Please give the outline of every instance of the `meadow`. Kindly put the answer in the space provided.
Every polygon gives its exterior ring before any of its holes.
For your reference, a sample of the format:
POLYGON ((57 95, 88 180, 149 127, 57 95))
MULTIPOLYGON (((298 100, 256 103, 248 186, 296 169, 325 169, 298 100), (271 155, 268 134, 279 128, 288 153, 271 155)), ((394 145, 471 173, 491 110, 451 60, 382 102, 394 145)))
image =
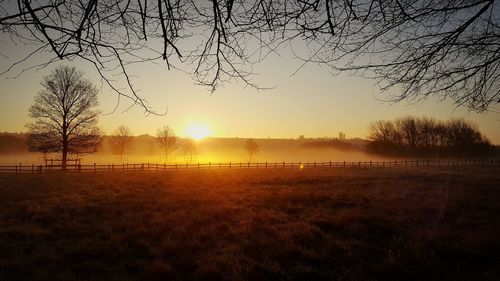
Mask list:
POLYGON ((0 176, 0 280, 272 280, 500 280, 500 172, 498 167, 400 167, 396 168, 371 168, 235 170, 192 170, 157 173, 134 172, 0 176))

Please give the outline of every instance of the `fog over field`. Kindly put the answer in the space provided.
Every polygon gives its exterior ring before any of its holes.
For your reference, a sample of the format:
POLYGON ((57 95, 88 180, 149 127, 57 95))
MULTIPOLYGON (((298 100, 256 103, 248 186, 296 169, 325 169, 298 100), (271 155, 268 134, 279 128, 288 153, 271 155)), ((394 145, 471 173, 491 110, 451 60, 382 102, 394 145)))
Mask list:
MULTIPOLYGON (((359 139, 346 141, 352 144, 350 148, 338 149, 331 147, 324 147, 320 148, 303 146, 312 140, 309 139, 299 140, 295 139, 256 139, 260 149, 258 153, 253 157, 252 162, 316 162, 329 161, 363 161, 389 159, 385 157, 364 152, 364 142, 359 139)), ((196 149, 191 157, 184 147, 188 139, 179 139, 177 148, 168 158, 167 163, 178 163, 234 162, 248 162, 248 154, 243 147, 247 138, 208 138, 196 142, 196 149)), ((105 138, 97 153, 93 154, 80 155, 82 164, 101 163, 165 163, 165 157, 158 146, 155 138, 148 135, 133 137, 132 149, 121 158, 112 153, 108 138, 105 138)), ((0 150, 0 165, 29 164, 44 164, 43 154, 39 153, 28 152, 23 145, 21 135, 14 145, 4 145, 0 150)), ((48 159, 55 159, 60 158, 59 154, 47 154, 48 159)), ((75 158, 76 154, 69 157, 75 158)))

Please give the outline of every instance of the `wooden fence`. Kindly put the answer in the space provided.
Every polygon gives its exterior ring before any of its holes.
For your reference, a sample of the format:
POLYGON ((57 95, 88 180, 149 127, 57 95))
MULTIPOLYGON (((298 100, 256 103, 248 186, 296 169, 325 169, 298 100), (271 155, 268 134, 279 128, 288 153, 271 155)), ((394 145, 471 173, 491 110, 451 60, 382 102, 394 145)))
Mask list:
MULTIPOLYGON (((259 162, 255 163, 247 162, 190 163, 182 164, 137 163, 133 164, 67 164, 67 172, 77 173, 92 172, 99 172, 106 171, 110 172, 121 171, 138 171, 161 172, 169 170, 208 169, 254 169, 277 168, 296 168, 301 169, 316 168, 369 167, 397 167, 420 166, 500 166, 500 159, 462 159, 458 160, 408 160, 386 161, 339 161, 317 162, 259 162)), ((61 171, 61 165, 53 165, 49 164, 41 165, 20 165, 4 166, 0 166, 0 174, 40 174, 61 171)))

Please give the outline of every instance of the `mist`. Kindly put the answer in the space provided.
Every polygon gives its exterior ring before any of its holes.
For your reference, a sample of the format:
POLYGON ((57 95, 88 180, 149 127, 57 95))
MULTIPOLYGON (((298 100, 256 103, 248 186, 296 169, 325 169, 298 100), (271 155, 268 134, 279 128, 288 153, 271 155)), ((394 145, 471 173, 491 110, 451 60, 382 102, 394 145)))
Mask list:
MULTIPOLYGON (((145 163, 206 163, 231 162, 236 163, 249 161, 249 156, 244 148, 245 138, 209 138, 196 142, 196 150, 192 156, 183 148, 188 139, 179 139, 177 148, 166 160, 154 137, 147 135, 133 137, 131 149, 121 158, 111 152, 109 141, 106 137, 96 153, 81 155, 70 155, 70 159, 80 158, 82 164, 96 163, 100 164, 145 163)), ((260 149, 258 153, 253 156, 252 162, 312 162, 335 161, 361 161, 395 159, 365 152, 363 144, 349 150, 325 147, 319 148, 303 146, 308 140, 284 139, 256 139, 260 149)), ((13 165, 21 163, 26 165, 37 164, 45 164, 45 159, 60 159, 60 154, 50 154, 44 155, 40 153, 29 152, 25 149, 8 149, 4 147, 0 152, 0 165, 13 165)))

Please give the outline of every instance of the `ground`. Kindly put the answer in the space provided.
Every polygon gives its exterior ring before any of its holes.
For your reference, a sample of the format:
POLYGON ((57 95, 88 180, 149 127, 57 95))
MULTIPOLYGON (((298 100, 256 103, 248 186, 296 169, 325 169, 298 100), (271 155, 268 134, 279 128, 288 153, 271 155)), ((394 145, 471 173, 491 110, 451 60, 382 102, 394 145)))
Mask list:
POLYGON ((101 173, 0 176, 0 280, 298 280, 500 280, 500 171, 499 167, 425 168, 405 168, 290 169, 175 171, 164 173, 101 173))

